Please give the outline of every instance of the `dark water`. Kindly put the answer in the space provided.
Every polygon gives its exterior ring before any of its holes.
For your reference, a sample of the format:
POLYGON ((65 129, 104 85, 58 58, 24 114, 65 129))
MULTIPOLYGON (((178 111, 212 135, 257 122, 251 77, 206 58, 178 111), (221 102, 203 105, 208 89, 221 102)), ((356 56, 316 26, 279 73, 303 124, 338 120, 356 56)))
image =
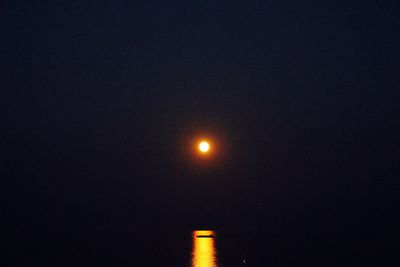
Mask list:
POLYGON ((18 244, 13 248, 14 254, 10 255, 10 260, 8 266, 41 266, 45 265, 58 266, 162 266, 223 267, 238 266, 398 266, 398 244, 392 240, 364 235, 275 235, 258 234, 254 231, 250 233, 245 231, 229 232, 218 230, 208 232, 178 231, 170 232, 166 231, 160 232, 155 232, 117 233, 72 234, 69 238, 63 237, 62 243, 58 238, 46 238, 39 235, 28 242, 18 244), (205 236, 198 237, 198 233, 205 236))
POLYGON ((346 236, 335 235, 313 236, 308 235, 296 236, 269 236, 264 234, 260 234, 240 232, 235 234, 220 235, 213 231, 194 231, 192 237, 193 243, 191 257, 191 263, 186 266, 199 267, 236 266, 361 266, 365 265, 372 266, 393 266, 398 261, 389 255, 395 255, 395 248, 391 251, 390 246, 377 238, 358 235, 346 236), (199 233, 204 235, 213 234, 211 238, 199 238, 199 233))

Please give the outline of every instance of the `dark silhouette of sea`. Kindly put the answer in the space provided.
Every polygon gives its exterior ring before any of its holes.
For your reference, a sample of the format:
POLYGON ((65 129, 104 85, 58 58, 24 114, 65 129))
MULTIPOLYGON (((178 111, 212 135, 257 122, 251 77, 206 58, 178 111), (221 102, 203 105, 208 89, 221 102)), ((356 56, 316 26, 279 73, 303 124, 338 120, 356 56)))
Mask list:
MULTIPOLYGON (((13 244, 8 249, 12 248, 12 254, 8 254, 8 266, 42 266, 46 265, 57 266, 147 266, 192 266, 196 267, 221 266, 229 267, 235 266, 396 266, 398 260, 396 243, 389 238, 369 235, 333 234, 318 235, 308 234, 258 234, 254 231, 247 231, 225 232, 221 229, 214 229, 216 234, 209 237, 199 237, 203 243, 197 244, 198 248, 195 248, 193 231, 163 231, 143 232, 139 230, 134 233, 115 232, 105 233, 71 233, 69 237, 45 236, 30 236, 25 243, 13 244), (213 238, 215 264, 207 263, 207 259, 197 265, 193 262, 194 250, 199 249, 201 253, 209 253, 208 238, 213 238)), ((209 257, 200 255, 199 257, 209 257)))

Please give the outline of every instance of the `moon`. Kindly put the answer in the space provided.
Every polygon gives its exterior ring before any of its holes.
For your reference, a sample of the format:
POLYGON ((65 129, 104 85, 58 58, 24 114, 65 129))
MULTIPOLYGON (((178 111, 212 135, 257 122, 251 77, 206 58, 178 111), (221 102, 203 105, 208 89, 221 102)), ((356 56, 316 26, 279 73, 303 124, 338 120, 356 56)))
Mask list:
POLYGON ((199 151, 202 153, 208 153, 210 149, 210 144, 206 141, 201 141, 198 146, 199 151))

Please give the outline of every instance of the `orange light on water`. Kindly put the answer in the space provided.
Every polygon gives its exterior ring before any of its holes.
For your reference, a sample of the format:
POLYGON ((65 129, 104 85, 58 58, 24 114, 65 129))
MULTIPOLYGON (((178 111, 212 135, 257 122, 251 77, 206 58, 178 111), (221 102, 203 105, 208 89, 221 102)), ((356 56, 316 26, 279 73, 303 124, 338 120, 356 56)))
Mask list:
POLYGON ((201 231, 193 231, 193 240, 192 263, 192 267, 218 267, 217 260, 217 255, 215 243, 215 232, 208 230, 201 231))

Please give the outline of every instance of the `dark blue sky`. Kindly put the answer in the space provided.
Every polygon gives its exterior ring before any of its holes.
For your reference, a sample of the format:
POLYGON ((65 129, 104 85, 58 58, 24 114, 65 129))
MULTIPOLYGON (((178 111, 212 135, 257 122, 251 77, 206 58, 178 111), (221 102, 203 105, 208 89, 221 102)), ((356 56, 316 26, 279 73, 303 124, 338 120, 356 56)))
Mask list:
POLYGON ((260 227, 270 234, 294 232, 339 233, 380 233, 395 226, 399 187, 397 182, 399 137, 398 119, 400 102, 398 70, 399 25, 398 6, 389 2, 327 1, 245 1, 166 3, 103 1, 84 3, 77 1, 28 2, 10 1, 0 6, 1 40, 1 153, 3 185, 0 192, 5 198, 6 225, 11 229, 11 240, 23 240, 21 231, 30 237, 43 230, 49 237, 56 233, 61 241, 67 232, 112 231, 130 232, 137 227, 148 229, 191 228, 200 226, 236 229, 245 226, 260 227), (180 153, 185 140, 198 132, 219 136, 229 148, 229 159, 208 169, 193 169, 180 153))

